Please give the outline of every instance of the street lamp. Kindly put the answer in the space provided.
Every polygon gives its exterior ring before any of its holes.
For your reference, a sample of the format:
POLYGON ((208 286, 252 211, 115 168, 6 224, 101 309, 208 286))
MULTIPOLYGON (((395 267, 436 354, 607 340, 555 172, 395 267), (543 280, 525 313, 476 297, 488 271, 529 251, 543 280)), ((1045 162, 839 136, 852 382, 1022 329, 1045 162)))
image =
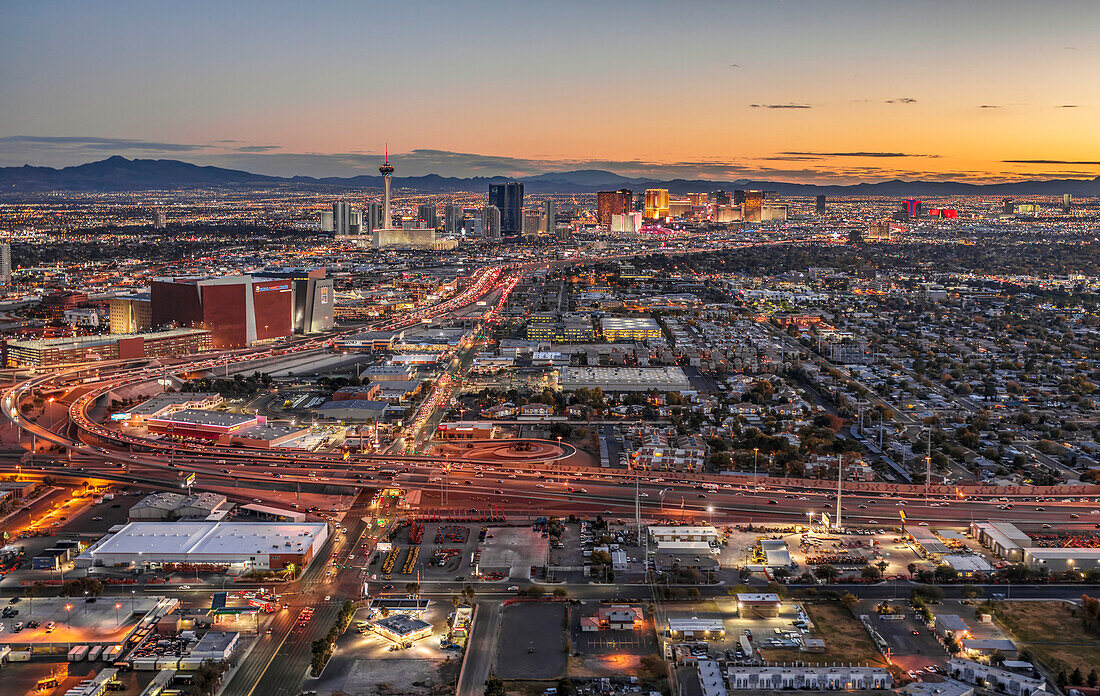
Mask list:
POLYGON ((121 606, 121 604, 117 602, 116 602, 114 606, 114 607, 116 611, 116 627, 119 623, 119 610, 121 606))
POLYGON ((71 627, 71 614, 72 604, 66 603, 64 607, 67 613, 67 618, 66 620, 67 626, 71 627))
POLYGON ((753 481, 754 487, 757 482, 756 478, 757 474, 757 466, 758 448, 753 448, 754 456, 754 476, 753 481))

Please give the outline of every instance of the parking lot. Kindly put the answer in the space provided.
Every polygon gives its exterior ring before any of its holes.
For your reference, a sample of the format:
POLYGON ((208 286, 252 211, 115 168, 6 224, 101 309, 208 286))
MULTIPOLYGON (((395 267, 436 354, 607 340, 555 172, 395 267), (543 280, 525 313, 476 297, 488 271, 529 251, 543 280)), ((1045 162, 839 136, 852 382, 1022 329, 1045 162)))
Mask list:
POLYGON ((891 606, 904 609, 901 614, 902 619, 881 619, 875 610, 877 602, 865 601, 860 604, 860 611, 870 617, 872 627, 881 635, 891 652, 891 660, 904 670, 920 669, 929 665, 944 666, 949 656, 936 638, 933 630, 925 625, 922 620, 916 618, 907 600, 891 602, 891 606))
POLYGON ((563 625, 566 618, 567 605, 558 602, 546 603, 519 602, 504 607, 501 628, 499 633, 495 674, 502 679, 553 679, 564 676, 567 662, 563 625))

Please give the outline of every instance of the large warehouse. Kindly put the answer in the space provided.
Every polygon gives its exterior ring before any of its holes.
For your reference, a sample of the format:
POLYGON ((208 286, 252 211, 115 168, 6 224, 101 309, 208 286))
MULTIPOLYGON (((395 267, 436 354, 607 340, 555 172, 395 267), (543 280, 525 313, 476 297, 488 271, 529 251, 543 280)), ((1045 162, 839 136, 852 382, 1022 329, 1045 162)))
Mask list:
POLYGON ((682 368, 675 366, 667 367, 560 367, 560 379, 562 390, 572 391, 582 388, 590 389, 598 387, 605 392, 628 392, 656 390, 660 392, 694 392, 689 380, 682 368))
POLYGON ((329 535, 328 524, 321 523, 211 522, 198 521, 194 522, 132 522, 100 540, 77 558, 77 565, 82 567, 127 565, 140 566, 168 563, 201 563, 226 565, 235 570, 278 570, 293 565, 303 569, 310 563, 329 535))

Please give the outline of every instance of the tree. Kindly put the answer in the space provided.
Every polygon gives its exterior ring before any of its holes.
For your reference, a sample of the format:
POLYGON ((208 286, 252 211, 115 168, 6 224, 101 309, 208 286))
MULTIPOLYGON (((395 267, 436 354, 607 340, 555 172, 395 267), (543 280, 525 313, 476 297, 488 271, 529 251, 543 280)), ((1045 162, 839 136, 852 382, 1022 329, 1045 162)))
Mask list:
POLYGON ((490 676, 486 683, 486 687, 484 692, 485 696, 506 696, 506 693, 503 681, 495 676, 490 676))
POLYGON ((1084 685, 1084 675, 1079 667, 1075 668, 1069 678, 1071 684, 1076 685, 1084 685))
POLYGON ((834 566, 830 564, 822 564, 816 568, 814 572, 818 577, 823 579, 830 583, 834 582, 840 576, 840 571, 834 566))
POLYGON ((982 589, 971 585, 964 585, 961 589, 961 594, 964 599, 974 599, 982 596, 982 589))
POLYGON ((841 602, 850 612, 854 613, 859 604, 858 598, 849 592, 845 592, 841 597, 841 602))
POLYGON ((877 567, 869 565, 863 567, 861 571, 861 577, 866 580, 871 581, 876 581, 881 579, 882 573, 877 567))
POLYGON ((654 653, 643 656, 640 662, 642 671, 646 673, 650 678, 657 679, 662 677, 667 674, 666 662, 659 655, 654 653))
POLYGON ((1086 680, 1086 684, 1091 688, 1096 688, 1100 680, 1100 674, 1098 674, 1097 669, 1093 668, 1089 673, 1086 680))
POLYGON ((917 570, 917 567, 915 563, 909 563, 907 566, 907 570, 911 580, 917 570))

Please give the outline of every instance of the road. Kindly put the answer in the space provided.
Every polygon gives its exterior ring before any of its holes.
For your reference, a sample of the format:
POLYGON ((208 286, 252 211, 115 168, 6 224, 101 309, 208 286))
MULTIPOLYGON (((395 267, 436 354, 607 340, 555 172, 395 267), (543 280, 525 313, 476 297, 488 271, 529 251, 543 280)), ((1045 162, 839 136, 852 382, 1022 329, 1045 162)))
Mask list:
POLYGON ((498 634, 502 612, 503 602, 498 599, 485 599, 477 601, 477 612, 472 632, 467 642, 465 661, 456 690, 456 696, 481 696, 484 692, 486 682, 492 671, 495 660, 498 634))

